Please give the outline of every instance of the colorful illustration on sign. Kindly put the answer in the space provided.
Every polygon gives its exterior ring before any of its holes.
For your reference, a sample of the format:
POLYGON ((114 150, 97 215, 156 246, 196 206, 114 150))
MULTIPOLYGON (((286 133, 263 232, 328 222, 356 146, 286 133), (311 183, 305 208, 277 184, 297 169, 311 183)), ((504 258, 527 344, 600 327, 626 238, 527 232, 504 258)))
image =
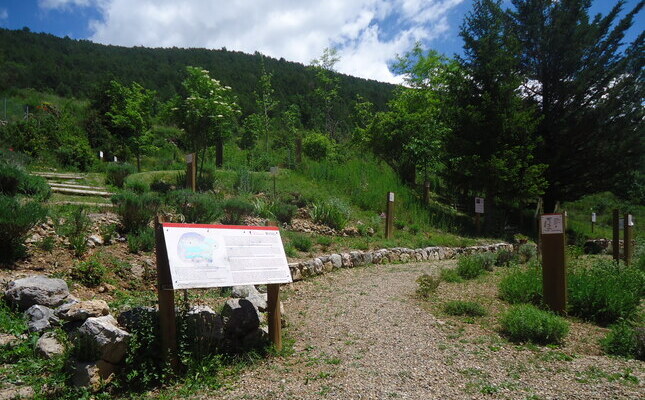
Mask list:
POLYGON ((177 249, 177 253, 180 259, 185 262, 200 263, 213 263, 213 254, 216 247, 216 242, 197 233, 193 232, 188 232, 183 234, 182 234, 178 242, 177 249))

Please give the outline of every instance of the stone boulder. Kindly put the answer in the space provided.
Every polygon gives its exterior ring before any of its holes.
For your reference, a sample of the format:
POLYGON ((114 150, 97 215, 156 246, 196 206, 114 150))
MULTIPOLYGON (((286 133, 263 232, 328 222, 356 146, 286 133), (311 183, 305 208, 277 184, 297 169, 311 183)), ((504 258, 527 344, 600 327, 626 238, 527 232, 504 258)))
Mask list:
POLYGON ((232 292, 231 296, 234 298, 244 298, 254 294, 259 294, 259 292, 254 285, 241 285, 239 286, 233 286, 232 288, 232 292))
POLYGON ((28 320, 28 330, 31 332, 42 332, 51 329, 60 324, 60 321, 52 309, 42 305, 32 305, 25 313, 28 320))
POLYGON ((77 340, 82 347, 86 347, 83 353, 84 358, 97 356, 101 359, 113 364, 117 364, 123 360, 127 350, 127 344, 130 334, 117 326, 117 321, 110 315, 100 317, 90 317, 82 324, 78 331, 77 340))
POLYGON ((131 332, 145 325, 149 325, 158 326, 159 320, 158 311, 153 307, 136 307, 121 313, 118 317, 118 324, 126 330, 126 331, 131 332))
POLYGON ((73 368, 71 380, 73 385, 77 387, 88 387, 90 390, 95 391, 99 390, 103 385, 110 382, 114 377, 118 370, 117 366, 103 360, 99 360, 95 362, 76 362, 73 368))
POLYGON ((26 310, 30 307, 37 304, 53 308, 57 307, 64 303, 70 294, 67 283, 61 279, 48 278, 43 276, 33 276, 26 278, 20 279, 10 282, 5 293, 5 298, 11 303, 15 305, 21 310, 26 310))
POLYGON ((332 262, 333 269, 340 269, 342 266, 342 258, 340 254, 333 254, 329 257, 331 264, 332 262))
POLYGON ((207 306, 194 306, 186 313, 186 321, 191 333, 195 336, 192 340, 196 351, 203 353, 208 353, 213 351, 219 347, 224 337, 224 322, 221 316, 207 306))
POLYGON ((90 300, 86 301, 82 301, 70 304, 69 306, 65 305, 59 308, 56 313, 61 319, 68 321, 86 320, 87 318, 104 316, 109 314, 109 308, 107 304, 104 300, 90 300))
POLYGON ((260 317, 258 312, 253 303, 246 299, 230 299, 225 304, 222 310, 222 316, 224 323, 224 331, 228 337, 243 337, 258 328, 260 324, 260 317))
POLYGON ((50 359, 65 352, 65 348, 63 344, 58 340, 53 332, 46 332, 39 338, 36 344, 36 353, 42 357, 48 359, 50 359))

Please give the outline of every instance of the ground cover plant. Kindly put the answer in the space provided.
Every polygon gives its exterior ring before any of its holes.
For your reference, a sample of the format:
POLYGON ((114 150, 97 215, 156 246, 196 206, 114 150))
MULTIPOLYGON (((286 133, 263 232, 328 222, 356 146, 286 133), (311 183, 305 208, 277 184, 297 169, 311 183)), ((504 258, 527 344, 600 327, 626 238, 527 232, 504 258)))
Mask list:
POLYGON ((447 315, 462 316, 479 317, 487 314, 486 309, 480 304, 476 302, 470 301, 464 301, 457 300, 453 301, 450 301, 444 304, 443 310, 447 315))
POLYGON ((474 255, 460 257, 458 261, 456 272, 460 277, 467 280, 469 279, 473 279, 485 273, 487 268, 492 265, 494 257, 492 258, 478 254, 474 255))
POLYGON ((511 304, 527 303, 539 306, 542 304, 542 272, 539 264, 535 263, 527 266, 515 266, 503 277, 498 286, 499 294, 501 299, 511 304))
POLYGON ((423 299, 427 299, 436 292, 437 288, 442 280, 434 276, 428 274, 424 274, 415 279, 418 286, 416 290, 416 294, 423 299))
POLYGON ((531 342, 539 344, 560 344, 569 331, 569 325, 566 320, 549 312, 541 310, 532 305, 524 304, 513 305, 500 319, 501 332, 513 341, 520 342, 531 342))

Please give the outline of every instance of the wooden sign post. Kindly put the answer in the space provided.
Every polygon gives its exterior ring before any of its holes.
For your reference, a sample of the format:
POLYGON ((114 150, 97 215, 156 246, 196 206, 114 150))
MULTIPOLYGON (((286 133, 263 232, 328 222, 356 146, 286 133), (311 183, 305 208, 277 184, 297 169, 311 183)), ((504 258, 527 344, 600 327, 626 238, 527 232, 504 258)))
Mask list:
POLYGON ((429 202, 430 192, 430 182, 426 180, 424 183, 423 194, 423 203, 426 204, 429 202))
POLYGON ((394 208, 394 192, 388 192, 387 196, 386 209, 385 232, 385 239, 391 239, 393 235, 393 230, 394 208))
POLYGON ((163 216, 158 216, 155 222, 156 262, 157 270, 157 277, 158 281, 157 288, 159 312, 159 322, 160 326, 162 351, 163 358, 171 367, 176 374, 179 370, 179 360, 177 356, 177 334, 174 296, 168 256, 162 225, 165 220, 163 216))
POLYGON ((619 210, 614 208, 612 215, 613 236, 612 239, 612 250, 613 258, 615 262, 619 262, 620 258, 620 239, 619 216, 619 210))
POLYGON ((567 300, 567 285, 565 251, 565 216, 560 213, 555 214, 542 214, 540 220, 540 237, 542 248, 543 284, 543 295, 545 304, 553 311, 559 313, 565 313, 567 300))
POLYGON ((626 265, 630 265, 632 260, 632 253, 633 225, 634 225, 633 218, 632 214, 624 214, 624 231, 623 236, 624 248, 623 253, 624 251, 624 260, 626 265))
POLYGON ((197 153, 191 153, 186 155, 186 188, 195 192, 197 188, 196 186, 197 172, 197 153))
POLYGON ((483 198, 475 197, 475 220, 477 233, 480 234, 481 232, 481 227, 480 216, 485 213, 484 212, 484 200, 483 198))
POLYGON ((281 315, 279 295, 280 288, 280 284, 267 284, 267 299, 268 317, 269 339, 274 346, 275 350, 280 351, 282 350, 281 329, 281 315))

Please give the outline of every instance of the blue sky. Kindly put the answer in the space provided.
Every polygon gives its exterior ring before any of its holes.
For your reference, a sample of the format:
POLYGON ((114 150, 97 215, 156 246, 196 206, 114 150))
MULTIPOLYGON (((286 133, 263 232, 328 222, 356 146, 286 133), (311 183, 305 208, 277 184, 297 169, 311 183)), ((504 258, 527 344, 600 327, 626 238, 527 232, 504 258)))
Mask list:
MULTIPOLYGON (((124 46, 226 48, 250 53, 258 51, 271 56, 307 64, 320 55, 325 47, 338 47, 341 60, 337 66, 338 71, 357 76, 391 82, 400 82, 400 77, 393 76, 388 66, 396 56, 410 49, 417 41, 448 55, 461 52, 462 41, 457 34, 463 17, 471 8, 473 0, 186 0, 0 0, 0 26, 11 29, 29 28, 33 31, 124 46)), ((606 13, 616 2, 612 0, 594 0, 591 13, 606 13)), ((645 27, 642 11, 627 39, 632 39, 645 27)), ((639 0, 628 0, 626 9, 633 7, 639 0)))

